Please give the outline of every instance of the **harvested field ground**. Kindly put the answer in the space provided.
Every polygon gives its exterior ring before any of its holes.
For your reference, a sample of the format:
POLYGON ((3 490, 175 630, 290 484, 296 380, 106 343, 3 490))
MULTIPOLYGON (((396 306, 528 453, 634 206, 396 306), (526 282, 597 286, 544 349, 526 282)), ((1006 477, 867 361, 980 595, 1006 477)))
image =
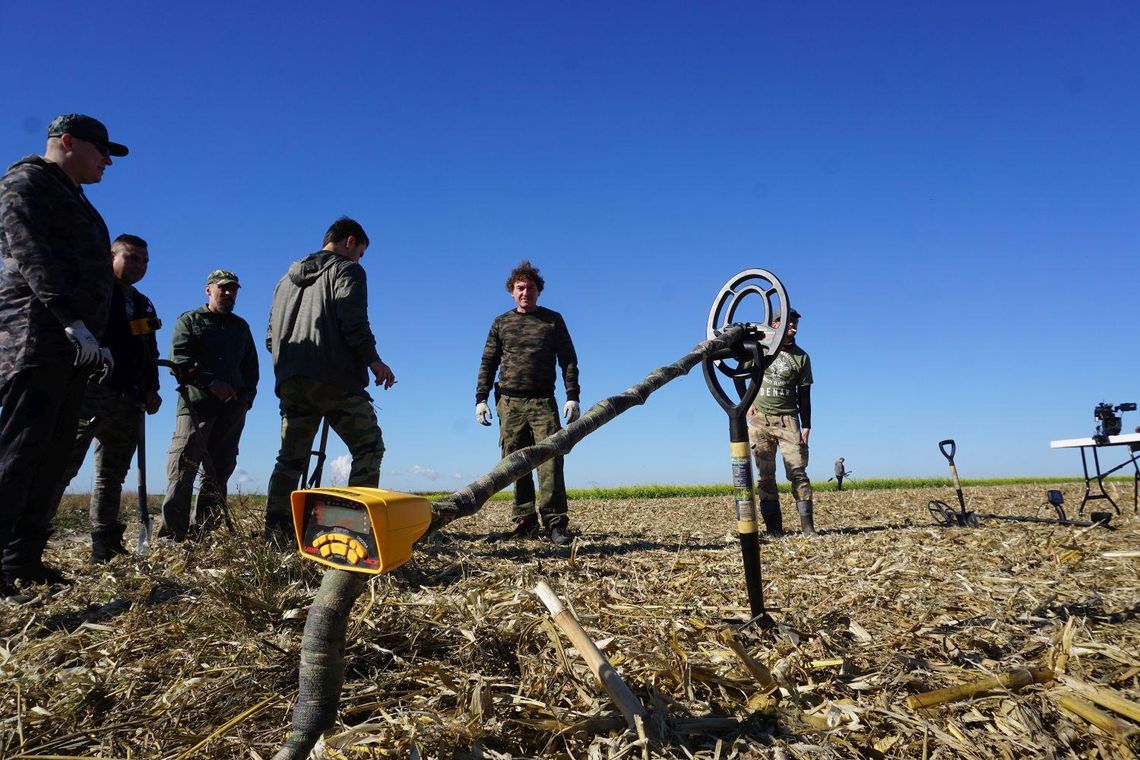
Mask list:
MULTIPOLYGON (((762 544, 765 596, 780 629, 738 631, 735 639, 759 666, 749 670, 727 636, 748 610, 729 499, 722 497, 572 501, 572 525, 583 535, 572 551, 538 541, 486 541, 487 534, 505 529, 510 505, 499 501, 427 540, 406 567, 374 581, 354 609, 349 631, 348 672, 337 724, 318 754, 323 757, 939 758, 1132 757, 1140 712, 1126 718, 1120 711, 1140 704, 1140 529, 1128 491, 1115 530, 987 520, 981 529, 935 528, 925 508, 929 499, 955 500, 950 488, 860 491, 817 493, 815 540, 794 533, 762 544), (666 733, 664 742, 640 744, 529 589, 547 579, 666 733), (1056 679, 1012 691, 1000 690, 925 710, 907 707, 907 696, 1024 668, 1054 668, 1056 679), (1109 693, 1128 701, 1123 708, 1097 708, 1110 720, 1100 729, 1070 711, 1109 693), (780 688, 764 686, 766 668, 780 688)), ((75 586, 19 607, 0 607, 0 757, 270 758, 288 732, 304 614, 320 575, 319 566, 270 553, 257 541, 222 532, 198 545, 157 548, 147 559, 123 558, 97 569, 85 565, 86 534, 56 537, 48 556, 77 577, 75 586)), ((976 512, 1049 517, 1042 485, 966 488, 976 512)), ((247 536, 261 517, 252 499, 234 505, 247 536)), ((783 496, 785 527, 798 525, 790 497, 783 496)), ((1080 487, 1063 488, 1075 514, 1080 487)))

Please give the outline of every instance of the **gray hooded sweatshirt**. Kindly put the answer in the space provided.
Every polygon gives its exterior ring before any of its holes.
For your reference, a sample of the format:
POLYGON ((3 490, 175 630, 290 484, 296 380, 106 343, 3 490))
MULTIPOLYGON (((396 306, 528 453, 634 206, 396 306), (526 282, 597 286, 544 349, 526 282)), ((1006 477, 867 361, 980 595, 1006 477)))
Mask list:
POLYGON ((272 355, 275 375, 275 389, 292 376, 300 376, 318 380, 349 392, 359 391, 368 385, 368 366, 379 359, 375 338, 368 323, 366 273, 361 265, 330 251, 319 251, 291 264, 287 273, 277 284, 272 301, 266 345, 272 355))

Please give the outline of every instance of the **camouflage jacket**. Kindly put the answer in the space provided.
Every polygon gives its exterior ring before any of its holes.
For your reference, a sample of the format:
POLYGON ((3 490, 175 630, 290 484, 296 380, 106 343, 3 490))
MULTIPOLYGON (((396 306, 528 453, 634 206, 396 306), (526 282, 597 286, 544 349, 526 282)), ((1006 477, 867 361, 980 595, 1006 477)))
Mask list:
POLYGON ((286 275, 278 282, 273 295, 266 345, 273 357, 276 386, 295 375, 312 378, 349 392, 358 391, 368 385, 367 367, 379 358, 367 315, 367 286, 365 270, 357 263, 330 251, 319 251, 292 263, 286 275))
POLYGON ((95 336, 102 337, 108 315, 113 283, 109 234, 102 218, 83 193, 57 165, 37 156, 29 156, 14 164, 0 180, 0 258, 4 264, 0 280, 0 383, 26 367, 73 362, 76 350, 62 328, 80 319, 95 336))
MULTIPOLYGON (((232 386, 245 406, 250 408, 256 395, 259 371, 255 344, 247 322, 237 315, 215 313, 204 307, 184 313, 175 321, 169 359, 179 365, 194 365, 195 369, 186 392, 198 416, 220 413, 223 404, 207 387, 215 380, 221 380, 232 386)), ((178 414, 186 413, 184 399, 179 398, 178 414)))
POLYGON ((554 397, 555 381, 555 362, 561 367, 567 400, 578 400, 580 393, 576 353, 565 322, 559 313, 539 306, 536 311, 528 314, 512 310, 497 317, 492 324, 485 344, 477 380, 476 403, 488 400, 497 370, 499 375, 499 391, 504 395, 528 398, 554 397))

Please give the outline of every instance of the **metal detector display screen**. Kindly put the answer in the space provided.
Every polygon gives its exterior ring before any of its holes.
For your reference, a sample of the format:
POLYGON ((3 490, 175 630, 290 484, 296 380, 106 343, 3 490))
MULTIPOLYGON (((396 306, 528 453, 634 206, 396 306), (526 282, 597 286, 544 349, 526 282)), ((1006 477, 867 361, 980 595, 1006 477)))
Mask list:
POLYGON ((331 528, 336 527, 342 527, 357 533, 366 534, 371 533, 371 524, 366 510, 360 505, 348 507, 321 500, 313 503, 313 515, 318 526, 331 528))
POLYGON ((306 504, 302 551, 329 562, 362 569, 379 567, 379 553, 370 518, 366 506, 362 503, 320 495, 310 495, 306 504))

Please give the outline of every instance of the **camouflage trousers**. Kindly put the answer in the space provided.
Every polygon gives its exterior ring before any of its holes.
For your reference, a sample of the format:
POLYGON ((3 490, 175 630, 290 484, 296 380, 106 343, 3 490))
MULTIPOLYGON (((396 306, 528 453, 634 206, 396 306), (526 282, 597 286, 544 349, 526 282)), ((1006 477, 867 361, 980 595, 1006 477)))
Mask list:
POLYGON ((266 528, 292 527, 290 494, 297 489, 322 418, 327 418, 330 427, 342 440, 348 448, 352 461, 347 486, 378 487, 381 462, 385 451, 382 435, 369 395, 364 390, 348 392, 318 380, 296 376, 282 382, 277 391, 280 400, 281 426, 281 446, 269 484, 266 511, 266 528))
MULTIPOLYGON (((557 404, 553 397, 530 399, 501 396, 496 405, 500 423, 500 444, 503 457, 554 434, 561 429, 557 404)), ((563 469, 563 457, 556 457, 537 467, 539 485, 537 509, 535 487, 530 472, 516 482, 514 489, 514 504, 512 517, 517 519, 537 513, 544 528, 548 530, 553 527, 566 528, 568 510, 563 469)))
POLYGON ((87 385, 80 411, 78 427, 65 472, 57 486, 54 503, 57 507, 65 490, 82 467, 92 440, 96 440, 95 453, 95 476, 89 508, 92 532, 97 533, 116 527, 119 522, 120 505, 123 486, 138 444, 138 421, 143 413, 137 400, 125 397, 100 385, 87 385))
POLYGON ((187 536, 192 524, 196 530, 208 531, 222 523, 227 498, 227 483, 236 467, 239 443, 245 422, 247 407, 241 402, 226 403, 217 414, 199 414, 196 422, 180 398, 167 464, 168 485, 162 509, 162 524, 158 536, 180 540, 187 536), (201 471, 198 496, 191 516, 191 501, 194 481, 201 471), (208 455, 217 483, 211 479, 202 463, 208 455))
POLYGON ((797 416, 771 416, 757 413, 748 418, 749 440, 758 471, 758 493, 761 501, 778 501, 775 461, 777 446, 781 452, 785 467, 785 473, 797 501, 811 501, 813 493, 811 484, 806 472, 809 458, 808 445, 802 442, 800 425, 797 416))
POLYGON ((0 547, 5 575, 9 575, 39 562, 51 531, 51 524, 58 502, 52 499, 66 464, 75 435, 79 412, 89 372, 69 365, 31 366, 15 373, 0 385, 0 547))

